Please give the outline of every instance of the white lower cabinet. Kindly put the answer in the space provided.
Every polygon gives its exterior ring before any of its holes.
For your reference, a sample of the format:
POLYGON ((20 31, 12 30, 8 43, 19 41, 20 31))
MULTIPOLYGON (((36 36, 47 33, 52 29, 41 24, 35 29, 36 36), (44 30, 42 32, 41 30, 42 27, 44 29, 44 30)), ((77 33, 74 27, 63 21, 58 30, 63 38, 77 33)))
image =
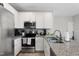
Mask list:
POLYGON ((43 42, 44 38, 42 37, 36 37, 35 42, 35 47, 36 51, 44 51, 44 40, 43 42))
POLYGON ((14 40, 14 55, 16 56, 21 50, 21 38, 18 38, 14 40))
POLYGON ((47 41, 44 39, 44 52, 45 56, 50 56, 50 47, 47 41))

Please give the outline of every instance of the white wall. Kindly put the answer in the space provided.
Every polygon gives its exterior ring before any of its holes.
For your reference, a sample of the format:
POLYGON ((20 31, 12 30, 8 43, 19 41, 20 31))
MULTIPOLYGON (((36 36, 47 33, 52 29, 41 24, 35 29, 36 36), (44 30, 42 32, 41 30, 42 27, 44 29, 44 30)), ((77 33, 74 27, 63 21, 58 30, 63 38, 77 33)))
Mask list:
POLYGON ((11 6, 10 4, 6 3, 4 3, 4 8, 5 8, 11 12, 14 16, 14 20, 15 26, 16 27, 18 26, 15 24, 19 23, 18 16, 18 11, 11 6))
POLYGON ((79 40, 79 15, 75 15, 74 17, 73 15, 74 27, 74 36, 76 40, 79 40))
POLYGON ((71 25, 68 25, 68 23, 72 23, 73 25, 73 21, 71 15, 70 17, 68 16, 54 16, 53 25, 53 29, 56 30, 58 29, 59 30, 63 33, 62 34, 63 38, 65 36, 65 32, 69 32, 68 31, 70 32, 73 31, 73 27, 73 26, 71 25), (71 28, 70 26, 71 26, 72 26, 71 28))

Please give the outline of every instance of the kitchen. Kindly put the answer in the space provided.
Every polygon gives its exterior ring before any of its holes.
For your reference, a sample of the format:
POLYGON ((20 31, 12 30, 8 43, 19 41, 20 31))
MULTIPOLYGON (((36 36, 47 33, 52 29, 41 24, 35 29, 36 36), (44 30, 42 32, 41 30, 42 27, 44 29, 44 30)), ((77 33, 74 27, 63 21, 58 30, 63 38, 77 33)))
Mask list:
POLYGON ((0 51, 0 55, 5 55, 5 56, 9 55, 10 57, 10 55, 17 56, 79 56, 79 47, 78 42, 79 44, 78 38, 79 38, 78 34, 79 30, 78 31, 79 27, 78 29, 79 25, 78 23, 79 21, 78 22, 79 14, 79 10, 78 12, 79 8, 78 7, 79 3, 0 3, 0 19, 2 19, 0 24, 0 29, 1 27, 0 32, 1 32, 0 35, 0 41, 2 40, 2 42, 0 42, 0 51), (2 11, 4 10, 5 8, 7 12, 2 11), (6 37, 7 39, 5 42, 6 37), (10 30, 8 29, 9 27, 10 29, 10 30), (3 45, 4 47, 1 46, 3 45), (7 14, 8 12, 8 16, 7 14), (11 39, 13 40, 10 40, 11 39), (6 44, 3 44, 4 43, 6 44))

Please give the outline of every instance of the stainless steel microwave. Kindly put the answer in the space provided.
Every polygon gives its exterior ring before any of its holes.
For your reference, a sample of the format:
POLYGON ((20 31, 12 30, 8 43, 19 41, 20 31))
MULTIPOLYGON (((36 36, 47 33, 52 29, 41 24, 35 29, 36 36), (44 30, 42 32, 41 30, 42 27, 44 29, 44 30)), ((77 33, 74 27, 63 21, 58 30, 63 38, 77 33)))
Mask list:
POLYGON ((24 22, 24 28, 36 28, 36 23, 34 22, 24 22))

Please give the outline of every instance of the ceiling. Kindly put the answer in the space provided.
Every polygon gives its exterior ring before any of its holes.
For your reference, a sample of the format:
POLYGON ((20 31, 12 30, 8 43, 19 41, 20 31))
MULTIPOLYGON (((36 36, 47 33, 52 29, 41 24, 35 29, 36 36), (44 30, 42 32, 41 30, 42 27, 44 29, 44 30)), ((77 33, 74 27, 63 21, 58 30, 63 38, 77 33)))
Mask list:
POLYGON ((49 12, 54 12, 52 13, 56 16, 73 16, 79 14, 79 3, 10 3, 14 8, 20 12, 46 12, 44 11, 49 12))

